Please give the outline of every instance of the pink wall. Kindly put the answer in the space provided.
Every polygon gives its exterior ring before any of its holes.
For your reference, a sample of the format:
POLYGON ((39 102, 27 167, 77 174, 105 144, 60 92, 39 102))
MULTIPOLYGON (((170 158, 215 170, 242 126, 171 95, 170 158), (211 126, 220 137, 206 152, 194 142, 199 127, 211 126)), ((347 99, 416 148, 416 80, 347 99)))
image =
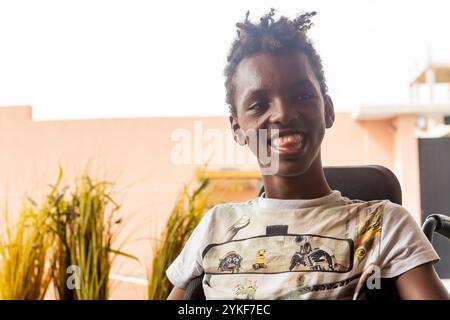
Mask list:
POLYGON ((382 165, 393 171, 396 175, 402 188, 403 198, 403 206, 413 215, 417 222, 421 224, 420 193, 418 143, 415 132, 416 115, 402 115, 394 118, 354 121, 349 113, 339 113, 336 118, 335 124, 326 135, 322 147, 323 165, 343 165, 376 164, 382 165))
POLYGON ((334 125, 326 133, 322 147, 322 157, 324 165, 347 165, 370 164, 377 164, 382 165, 392 170, 395 169, 393 165, 394 161, 393 129, 389 120, 359 121, 353 120, 350 113, 337 113, 334 125))
POLYGON ((416 136, 415 138, 416 122, 416 115, 405 115, 401 117, 398 117, 393 121, 395 128, 394 142, 395 146, 394 150, 395 154, 395 172, 401 184, 403 192, 403 201, 417 221, 421 221, 420 188, 420 175, 419 166, 418 143, 416 136))

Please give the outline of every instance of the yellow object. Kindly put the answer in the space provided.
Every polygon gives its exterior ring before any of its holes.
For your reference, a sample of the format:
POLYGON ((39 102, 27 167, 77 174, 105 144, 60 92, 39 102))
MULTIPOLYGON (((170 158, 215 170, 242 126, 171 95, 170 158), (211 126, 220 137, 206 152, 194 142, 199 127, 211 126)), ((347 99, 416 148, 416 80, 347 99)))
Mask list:
POLYGON ((196 175, 198 180, 203 179, 260 179, 261 175, 259 171, 225 171, 217 170, 205 171, 199 170, 196 175))
POLYGON ((432 73, 434 78, 433 81, 435 83, 450 83, 450 65, 442 64, 429 64, 410 84, 410 86, 427 83, 427 73, 430 72, 432 73))
POLYGON ((256 264, 260 264, 261 265, 265 264, 265 255, 267 252, 266 250, 262 249, 263 250, 258 250, 257 255, 255 262, 256 264))
POLYGON ((264 264, 265 262, 265 256, 257 256, 255 263, 258 264, 264 264))

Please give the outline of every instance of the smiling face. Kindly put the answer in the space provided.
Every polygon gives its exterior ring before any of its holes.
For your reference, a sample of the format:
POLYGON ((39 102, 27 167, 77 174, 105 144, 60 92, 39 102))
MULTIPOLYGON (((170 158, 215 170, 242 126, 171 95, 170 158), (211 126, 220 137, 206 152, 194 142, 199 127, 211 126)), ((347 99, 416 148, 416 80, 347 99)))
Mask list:
MULTIPOLYGON (((233 80, 234 91, 233 102, 236 109, 236 117, 230 117, 231 126, 235 132, 240 129, 244 132, 263 129, 267 130, 269 138, 265 142, 258 141, 258 145, 265 144, 268 149, 268 156, 278 156, 279 164, 277 175, 286 176, 292 176, 302 174, 307 171, 314 161, 320 161, 320 148, 326 128, 330 128, 334 120, 334 112, 331 100, 328 96, 323 97, 320 86, 306 55, 300 52, 277 53, 279 54, 261 53, 253 55, 242 60, 237 67, 233 80), (279 139, 272 135, 277 131, 273 129, 279 129, 279 139)), ((258 156, 258 151, 251 148, 253 153, 258 156)))

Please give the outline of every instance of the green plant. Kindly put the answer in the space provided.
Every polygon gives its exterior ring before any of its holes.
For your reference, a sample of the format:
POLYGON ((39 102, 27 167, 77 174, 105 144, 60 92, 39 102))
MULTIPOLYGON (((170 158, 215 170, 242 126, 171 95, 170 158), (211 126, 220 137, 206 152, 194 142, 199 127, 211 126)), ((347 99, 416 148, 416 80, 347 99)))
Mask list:
POLYGON ((104 300, 109 298, 109 275, 113 259, 117 255, 122 255, 135 259, 135 257, 114 249, 112 245, 118 232, 121 221, 117 214, 120 207, 113 198, 113 184, 103 181, 94 181, 87 175, 77 178, 72 192, 68 194, 68 188, 60 188, 62 173, 61 167, 59 177, 47 199, 47 207, 53 222, 52 229, 57 238, 55 245, 56 249, 52 261, 52 276, 59 299, 72 300, 104 300))
POLYGON ((137 258, 112 248, 113 243, 119 232, 122 219, 117 216, 120 206, 113 198, 113 183, 102 181, 94 181, 87 175, 77 178, 71 190, 67 187, 61 187, 63 171, 60 166, 58 179, 46 196, 41 207, 30 198, 24 203, 14 224, 11 223, 6 205, 0 227, 0 299, 43 299, 51 280, 55 286, 57 298, 71 300, 101 300, 109 298, 109 275, 114 257, 120 255, 133 259, 137 258))
POLYGON ((165 275, 165 271, 180 252, 194 229, 197 225, 207 208, 208 204, 208 199, 212 191, 208 186, 209 179, 201 179, 197 185, 193 187, 186 184, 178 196, 174 207, 170 215, 166 226, 160 238, 153 245, 153 259, 151 268, 148 278, 148 299, 153 300, 162 300, 167 298, 173 286, 165 275))
POLYGON ((5 208, 1 225, 0 236, 0 298, 10 300, 30 300, 43 299, 49 285, 51 278, 47 262, 50 256, 53 239, 52 234, 48 232, 49 218, 45 210, 39 210, 33 200, 29 199, 29 201, 24 202, 15 223, 11 224, 7 207, 5 208))

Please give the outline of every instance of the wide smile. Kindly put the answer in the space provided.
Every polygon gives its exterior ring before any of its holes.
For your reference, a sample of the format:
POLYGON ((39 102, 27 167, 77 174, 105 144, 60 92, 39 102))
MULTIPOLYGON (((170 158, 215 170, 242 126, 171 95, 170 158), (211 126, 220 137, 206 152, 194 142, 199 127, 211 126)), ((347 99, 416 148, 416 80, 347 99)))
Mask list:
POLYGON ((274 137, 269 141, 269 145, 272 151, 280 155, 293 155, 298 154, 302 152, 305 146, 306 139, 304 134, 300 133, 291 133, 289 134, 284 134, 278 137, 274 137))

